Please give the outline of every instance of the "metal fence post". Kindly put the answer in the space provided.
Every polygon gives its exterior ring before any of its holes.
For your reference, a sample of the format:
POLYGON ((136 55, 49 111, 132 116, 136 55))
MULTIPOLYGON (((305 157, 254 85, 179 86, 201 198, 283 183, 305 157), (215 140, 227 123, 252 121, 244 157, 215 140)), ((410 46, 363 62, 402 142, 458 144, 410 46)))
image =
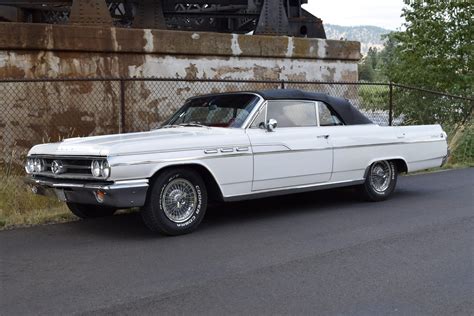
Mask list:
POLYGON ((281 89, 285 89, 285 81, 283 80, 281 80, 281 89))
POLYGON ((389 126, 392 126, 393 124, 393 83, 391 82, 389 82, 389 126))
POLYGON ((123 133, 126 131, 125 124, 125 81, 121 79, 119 82, 120 84, 120 99, 119 118, 119 133, 123 133))

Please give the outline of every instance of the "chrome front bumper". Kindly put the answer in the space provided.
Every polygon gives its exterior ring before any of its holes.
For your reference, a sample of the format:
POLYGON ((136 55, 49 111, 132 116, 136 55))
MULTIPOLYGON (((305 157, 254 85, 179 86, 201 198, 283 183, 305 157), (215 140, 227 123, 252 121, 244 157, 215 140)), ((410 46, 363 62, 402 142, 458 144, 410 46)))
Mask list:
POLYGON ((123 208, 140 207, 145 204, 146 196, 149 185, 148 179, 132 180, 98 183, 89 183, 81 181, 70 181, 63 179, 41 179, 30 177, 26 177, 25 182, 30 186, 33 193, 50 197, 57 198, 61 201, 82 204, 112 206, 110 207, 123 208))

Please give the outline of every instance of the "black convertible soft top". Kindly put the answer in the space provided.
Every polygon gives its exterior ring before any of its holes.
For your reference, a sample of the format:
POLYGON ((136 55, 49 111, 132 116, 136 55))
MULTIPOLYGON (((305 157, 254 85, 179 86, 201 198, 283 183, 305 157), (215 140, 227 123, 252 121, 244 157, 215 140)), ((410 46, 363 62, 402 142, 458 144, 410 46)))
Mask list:
POLYGON ((273 90, 253 91, 257 94, 267 100, 303 100, 320 101, 326 103, 333 111, 337 113, 346 125, 372 124, 373 123, 347 100, 342 98, 334 97, 321 93, 308 92, 295 89, 277 89, 273 90))

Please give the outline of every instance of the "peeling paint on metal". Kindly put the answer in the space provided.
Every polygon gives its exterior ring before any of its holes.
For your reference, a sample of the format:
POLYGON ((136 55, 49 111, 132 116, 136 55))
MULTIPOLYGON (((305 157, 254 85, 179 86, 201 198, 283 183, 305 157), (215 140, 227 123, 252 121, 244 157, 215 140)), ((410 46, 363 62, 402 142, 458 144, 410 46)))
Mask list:
POLYGON ((153 52, 154 48, 154 38, 152 33, 150 29, 144 29, 144 36, 143 36, 146 43, 144 47, 144 50, 147 52, 153 52))
POLYGON ((233 55, 237 56, 242 54, 242 51, 239 45, 238 38, 239 37, 238 34, 232 34, 232 41, 231 45, 232 53, 233 55))

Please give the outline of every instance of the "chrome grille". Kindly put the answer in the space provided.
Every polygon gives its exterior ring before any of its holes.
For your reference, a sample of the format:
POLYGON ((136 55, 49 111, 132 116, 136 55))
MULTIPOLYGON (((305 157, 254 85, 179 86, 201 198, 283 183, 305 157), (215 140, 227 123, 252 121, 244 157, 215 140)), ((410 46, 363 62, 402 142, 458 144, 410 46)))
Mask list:
POLYGON ((45 170, 42 172, 36 174, 38 175, 48 177, 59 178, 82 179, 92 179, 93 177, 91 171, 91 164, 93 160, 105 159, 105 157, 76 157, 54 156, 47 156, 35 155, 30 158, 38 158, 43 160, 45 165, 45 170), (62 167, 62 171, 58 173, 53 173, 52 168, 56 161, 56 167, 59 163, 62 167))

